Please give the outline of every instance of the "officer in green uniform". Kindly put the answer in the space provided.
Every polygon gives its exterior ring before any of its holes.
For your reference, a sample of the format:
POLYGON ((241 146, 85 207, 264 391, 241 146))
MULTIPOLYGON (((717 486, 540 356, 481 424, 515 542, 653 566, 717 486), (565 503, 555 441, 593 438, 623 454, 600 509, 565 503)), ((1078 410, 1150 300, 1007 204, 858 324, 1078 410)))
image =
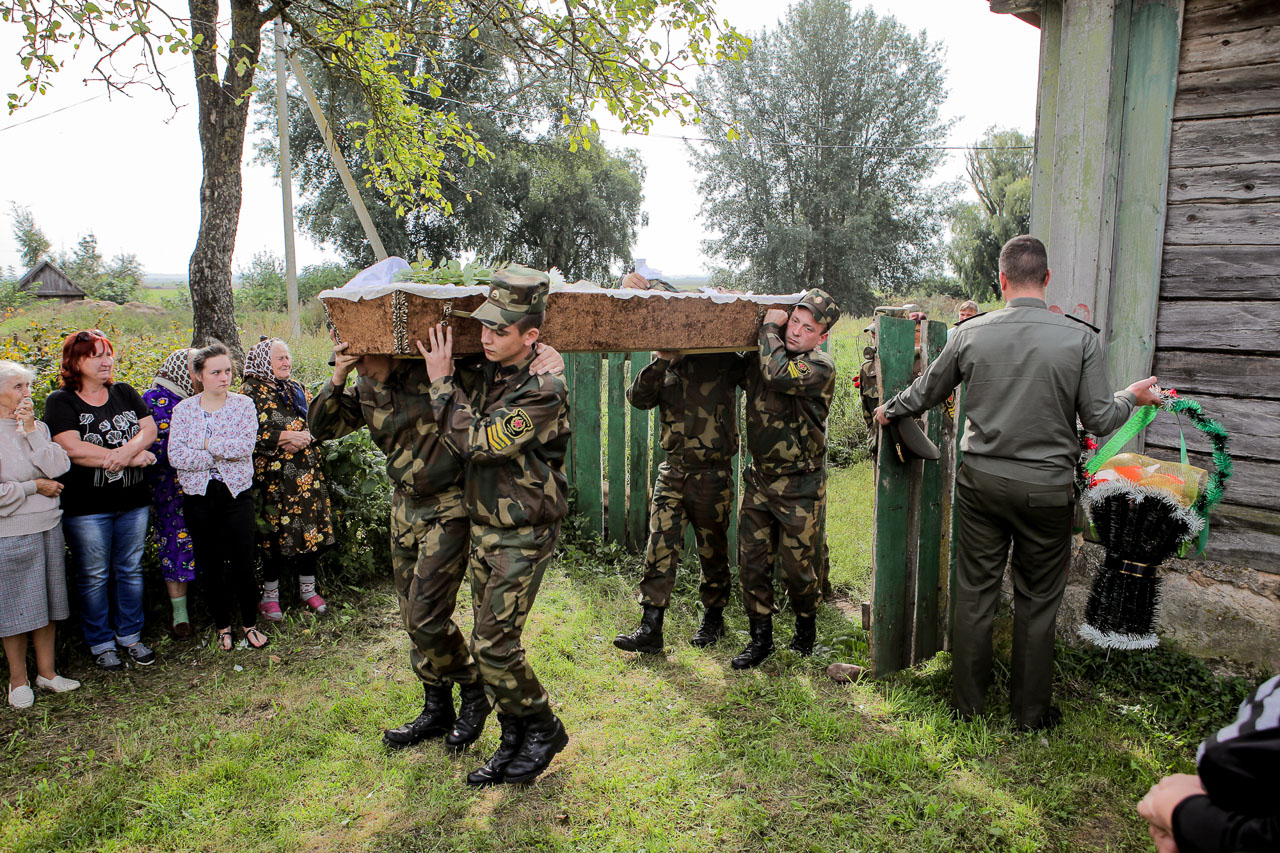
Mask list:
POLYGON ((970 319, 955 329, 942 353, 914 383, 876 411, 877 422, 917 415, 945 401, 960 382, 966 383, 963 464, 957 475, 958 563, 952 643, 954 707, 963 718, 982 713, 992 671, 991 631, 1009 548, 1013 547, 1014 629, 1010 683, 1012 717, 1017 726, 1029 729, 1050 728, 1060 717, 1051 703, 1054 627, 1066 579, 1073 514, 1074 465, 1079 454, 1076 418, 1093 434, 1108 434, 1120 426, 1136 406, 1159 403, 1152 376, 1112 396, 1106 380, 1104 359, 1095 328, 1075 318, 1049 311, 1043 296, 1050 277, 1044 244, 1026 234, 1006 242, 999 257, 1000 283, 1007 307, 970 319))
MULTIPOLYGON (((642 411, 658 407, 665 460, 659 467, 652 500, 645 572, 638 588, 644 616, 635 632, 619 634, 613 644, 620 649, 644 653, 663 652, 663 617, 670 600, 683 545, 686 522, 693 524, 702 571, 700 595, 704 610, 702 623, 689 642, 700 648, 715 643, 725 632, 723 611, 729 600, 731 577, 728 549, 728 530, 733 504, 733 476, 731 461, 738 448, 738 430, 734 405, 735 392, 743 380, 744 358, 738 353, 681 354, 659 351, 649 365, 638 373, 626 395, 631 404, 642 411)), ((624 278, 623 287, 675 290, 669 284, 633 273, 624 278)))
POLYGON ((487 300, 470 316, 483 325, 481 340, 487 362, 470 395, 455 382, 451 329, 431 328, 430 350, 422 348, 431 382, 430 399, 444 442, 466 465, 463 505, 470 521, 470 562, 474 623, 471 649, 488 694, 497 709, 502 732, 499 748, 486 764, 466 777, 470 785, 531 782, 569 742, 564 726, 550 708, 548 695, 536 676, 521 644, 522 631, 557 542, 561 521, 567 513, 567 482, 562 468, 570 434, 566 385, 559 375, 535 376, 529 371, 545 310, 549 281, 546 273, 512 265, 495 273, 487 300))
POLYGON ((812 289, 788 312, 776 308, 767 311, 760 329, 757 354, 747 356, 745 398, 747 441, 753 459, 742 475, 742 499, 739 524, 739 570, 744 602, 750 624, 750 643, 731 663, 737 670, 757 666, 772 653, 773 567, 779 557, 796 622, 795 634, 790 648, 804 655, 812 654, 816 636, 816 611, 821 598, 822 535, 826 481, 826 444, 827 418, 835 387, 836 369, 830 356, 818 349, 841 314, 839 307, 823 290, 812 289))

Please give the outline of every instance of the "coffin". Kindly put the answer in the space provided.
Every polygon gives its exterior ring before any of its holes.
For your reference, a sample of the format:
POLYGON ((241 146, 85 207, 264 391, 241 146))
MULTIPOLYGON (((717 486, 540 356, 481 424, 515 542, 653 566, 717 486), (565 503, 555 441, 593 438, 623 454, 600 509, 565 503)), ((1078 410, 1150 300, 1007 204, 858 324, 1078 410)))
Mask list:
MULTIPOLYGON (((646 291, 574 285, 552 290, 540 338, 562 352, 611 352, 673 350, 704 352, 755 349, 759 326, 768 307, 788 307, 799 300, 802 294, 776 295, 646 291)), ((418 355, 415 340, 427 341, 429 327, 445 320, 452 328, 456 354, 480 353, 480 324, 471 319, 453 316, 453 311, 471 312, 484 301, 488 286, 403 283, 328 290, 319 295, 339 341, 348 343, 349 354, 418 355)))

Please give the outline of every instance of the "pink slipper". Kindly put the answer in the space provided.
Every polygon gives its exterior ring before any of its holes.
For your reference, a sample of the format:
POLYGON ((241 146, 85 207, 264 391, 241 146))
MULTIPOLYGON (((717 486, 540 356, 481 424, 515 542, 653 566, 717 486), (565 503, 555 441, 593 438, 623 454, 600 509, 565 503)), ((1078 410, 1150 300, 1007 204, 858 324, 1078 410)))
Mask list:
POLYGON ((327 602, 319 594, 314 594, 304 601, 305 605, 312 609, 318 615, 323 615, 327 610, 327 602))
POLYGON ((272 622, 280 622, 283 618, 283 614, 278 601, 272 600, 267 601, 261 601, 258 605, 257 610, 262 617, 272 622))

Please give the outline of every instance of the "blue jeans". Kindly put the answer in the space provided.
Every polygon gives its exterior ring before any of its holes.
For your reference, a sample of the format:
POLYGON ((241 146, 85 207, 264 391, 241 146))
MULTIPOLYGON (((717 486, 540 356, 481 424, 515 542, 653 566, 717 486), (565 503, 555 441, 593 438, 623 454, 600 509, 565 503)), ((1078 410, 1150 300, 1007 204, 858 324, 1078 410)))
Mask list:
POLYGON ((63 529, 71 551, 79 597, 83 632, 91 654, 96 655, 120 645, 131 645, 140 639, 144 620, 143 601, 143 580, 141 565, 149 514, 149 506, 119 512, 63 517, 63 529))

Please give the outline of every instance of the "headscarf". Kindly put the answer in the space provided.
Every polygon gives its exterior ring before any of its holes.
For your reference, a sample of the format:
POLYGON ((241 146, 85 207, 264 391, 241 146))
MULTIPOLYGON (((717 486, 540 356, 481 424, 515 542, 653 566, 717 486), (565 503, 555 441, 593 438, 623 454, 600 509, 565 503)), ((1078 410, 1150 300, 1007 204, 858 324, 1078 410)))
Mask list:
POLYGON ((305 418, 307 413, 307 407, 305 393, 300 383, 290 379, 280 380, 275 377, 271 364, 271 351, 276 343, 285 343, 280 339, 263 336, 258 343, 251 347, 246 356, 244 367, 244 374, 264 382, 278 391, 286 403, 292 407, 297 414, 305 418))
POLYGON ((163 387, 184 399, 193 395, 195 391, 189 369, 190 351, 187 347, 174 351, 165 359, 155 376, 153 384, 163 387))

